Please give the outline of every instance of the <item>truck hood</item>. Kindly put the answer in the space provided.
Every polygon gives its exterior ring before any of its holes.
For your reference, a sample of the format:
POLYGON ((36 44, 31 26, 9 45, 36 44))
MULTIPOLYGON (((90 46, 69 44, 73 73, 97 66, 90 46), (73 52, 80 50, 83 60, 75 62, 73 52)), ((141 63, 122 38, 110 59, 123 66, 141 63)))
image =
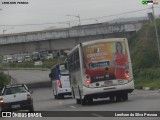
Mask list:
POLYGON ((15 94, 7 95, 0 96, 0 98, 3 98, 5 104, 6 103, 15 102, 20 101, 27 100, 27 94, 31 94, 28 92, 26 93, 19 93, 15 94))

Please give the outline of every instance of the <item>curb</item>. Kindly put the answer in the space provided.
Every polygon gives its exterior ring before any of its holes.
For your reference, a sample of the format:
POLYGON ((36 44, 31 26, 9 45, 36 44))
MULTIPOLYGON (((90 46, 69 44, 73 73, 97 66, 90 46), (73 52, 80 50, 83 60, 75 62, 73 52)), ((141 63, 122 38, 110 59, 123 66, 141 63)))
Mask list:
MULTIPOLYGON (((41 88, 45 88, 50 87, 51 89, 52 85, 51 87, 51 82, 49 81, 45 81, 43 82, 29 83, 23 83, 30 89, 41 88)), ((18 83, 16 79, 12 77, 11 76, 11 80, 10 84, 20 84, 22 83, 18 83)))
POLYGON ((134 89, 145 90, 159 90, 160 92, 160 89, 158 88, 146 87, 142 87, 140 88, 136 88, 134 89))
POLYGON ((146 90, 151 90, 151 88, 149 87, 144 87, 141 89, 146 90))
POLYGON ((46 68, 0 68, 0 70, 38 70, 47 71, 51 69, 46 68))
POLYGON ((31 83, 25 85, 30 89, 35 89, 38 88, 36 89, 41 88, 51 88, 52 86, 51 87, 51 82, 49 81, 45 82, 31 83))

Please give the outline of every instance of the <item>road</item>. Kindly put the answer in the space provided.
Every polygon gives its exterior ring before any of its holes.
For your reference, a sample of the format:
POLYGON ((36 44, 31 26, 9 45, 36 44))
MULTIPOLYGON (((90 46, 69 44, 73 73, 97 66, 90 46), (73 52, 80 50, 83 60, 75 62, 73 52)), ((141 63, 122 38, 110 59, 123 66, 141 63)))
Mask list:
POLYGON ((34 84, 32 83, 46 82, 50 81, 49 78, 48 74, 49 74, 50 71, 34 70, 7 70, 9 71, 5 71, 5 73, 10 75, 16 82, 20 83, 31 84, 31 83, 34 84))
MULTIPOLYGON (((111 102, 107 99, 102 99, 94 100, 94 102, 92 105, 88 105, 84 106, 78 104, 77 105, 75 100, 68 96, 64 99, 59 100, 55 100, 52 94, 52 91, 50 87, 45 87, 47 88, 34 88, 33 90, 33 94, 32 94, 34 101, 34 105, 35 111, 93 111, 94 112, 90 114, 95 118, 89 117, 85 117, 85 119, 92 120, 96 119, 96 117, 101 117, 97 119, 102 119, 106 120, 106 119, 101 113, 95 114, 94 111, 160 111, 160 91, 156 90, 153 91, 149 90, 134 90, 134 92, 130 94, 129 95, 129 100, 124 102, 111 102)), ((39 77, 40 79, 42 78, 38 76, 40 75, 45 76, 46 75, 47 76, 43 78, 46 79, 48 76, 48 72, 36 71, 36 77, 35 74, 33 71, 28 72, 22 77, 17 77, 22 73, 18 73, 19 71, 13 75, 17 75, 11 77, 16 77, 17 82, 18 81, 21 81, 23 78, 24 77, 27 77, 23 79, 25 79, 34 81, 34 77, 36 81, 39 77), (29 75, 26 74, 30 73, 29 74, 29 75)), ((137 118, 119 117, 117 117, 109 118, 109 119, 118 120, 131 120, 129 119, 134 120, 132 119, 138 120, 142 120, 140 119, 147 120, 158 120, 160 119, 156 117, 148 118, 140 117, 142 118, 136 117, 137 118)), ((56 119, 65 119, 61 117, 57 117, 59 118, 53 118, 56 119)), ((76 118, 79 120, 84 118, 78 117, 76 118)), ((67 120, 71 119, 71 120, 75 118, 69 118, 67 120)), ((78 113, 81 114, 80 112, 78 113)), ((49 119, 51 118, 46 118, 49 119)))
MULTIPOLYGON (((125 102, 111 102, 106 99, 101 99, 97 101, 93 101, 95 102, 91 105, 81 106, 83 105, 78 105, 76 104, 74 99, 72 99, 68 96, 64 99, 59 100, 55 100, 52 94, 52 92, 50 88, 40 88, 36 89, 33 89, 33 95, 35 111, 156 111, 160 110, 160 95, 159 91, 152 91, 136 90, 131 94, 129 96, 129 100, 125 102)), ((94 112, 90 114, 95 118, 93 119, 89 117, 86 117, 86 119, 91 120, 97 119, 94 117, 100 117, 100 119, 105 119, 103 120, 107 119, 102 116, 104 115, 99 114, 95 114, 94 112)), ((131 120, 129 119, 134 120, 134 119, 135 118, 126 118, 124 117, 123 119, 119 117, 117 118, 114 117, 114 118, 115 119, 111 118, 108 119, 118 120, 131 120)), ((138 118, 136 117, 135 119, 137 120, 142 120, 140 119, 147 120, 159 120, 159 118, 138 118)), ((75 118, 79 120, 80 120, 84 118, 78 117, 79 118, 75 118)), ((57 120, 61 119, 63 118, 58 117, 57 120)), ((68 120, 71 118, 69 117, 67 120, 68 120)), ((48 118, 46 119, 50 119, 52 118, 48 118)))
POLYGON ((55 111, 59 110, 68 111, 97 111, 95 110, 102 111, 143 111, 155 111, 160 110, 160 95, 159 91, 150 91, 140 90, 136 90, 131 94, 129 96, 129 100, 125 102, 111 102, 107 99, 102 99, 94 100, 94 101, 93 105, 88 105, 84 106, 77 104, 76 105, 76 101, 68 96, 64 99, 59 100, 55 100, 52 94, 52 92, 50 88, 44 88, 42 89, 34 89, 33 97, 36 97, 34 98, 35 104, 34 102, 35 110, 38 111, 55 111))

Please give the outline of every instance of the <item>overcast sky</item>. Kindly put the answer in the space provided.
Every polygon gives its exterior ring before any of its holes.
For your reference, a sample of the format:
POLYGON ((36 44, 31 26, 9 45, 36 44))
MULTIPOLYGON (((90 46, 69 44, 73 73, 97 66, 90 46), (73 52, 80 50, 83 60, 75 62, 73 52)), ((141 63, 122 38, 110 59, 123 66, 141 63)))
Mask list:
MULTIPOLYGON (((126 14, 112 17, 97 18, 98 17, 106 16, 111 15, 122 13, 139 10, 151 7, 150 5, 142 5, 142 4, 141 0, 0 0, 0 12, 0 34, 2 34, 5 29, 4 34, 20 32, 37 31, 45 29, 51 26, 55 26, 56 28, 63 27, 68 27, 68 24, 59 24, 56 22, 71 21, 78 20, 78 18, 77 17, 65 16, 68 15, 77 15, 79 14, 81 21, 82 25, 91 23, 90 24, 99 22, 104 22, 109 20, 121 18, 132 17, 147 16, 147 13, 151 11, 150 9, 144 11, 133 13, 126 14), (39 25, 19 26, 2 26, 5 25, 15 25, 36 24, 41 24, 43 23, 56 23, 54 24, 39 25), (16 2, 16 3, 21 1, 24 2, 28 2, 28 4, 2 4, 5 2, 12 2, 16 2), (85 21, 82 19, 87 19, 90 18, 96 18, 98 19, 85 21)), ((156 7, 155 10, 155 14, 160 16, 160 0, 158 5, 153 5, 156 7)), ((71 23, 71 26, 74 26, 80 24, 76 21, 71 23)))

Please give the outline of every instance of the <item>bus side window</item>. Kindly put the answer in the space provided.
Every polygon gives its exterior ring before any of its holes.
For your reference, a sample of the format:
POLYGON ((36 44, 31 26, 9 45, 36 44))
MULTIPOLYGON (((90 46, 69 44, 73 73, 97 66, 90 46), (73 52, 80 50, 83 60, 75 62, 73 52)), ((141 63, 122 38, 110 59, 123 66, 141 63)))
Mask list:
POLYGON ((70 69, 72 73, 74 70, 74 54, 71 54, 70 59, 70 69))
POLYGON ((77 49, 76 54, 76 67, 78 71, 80 68, 80 64, 79 55, 79 51, 77 49))

